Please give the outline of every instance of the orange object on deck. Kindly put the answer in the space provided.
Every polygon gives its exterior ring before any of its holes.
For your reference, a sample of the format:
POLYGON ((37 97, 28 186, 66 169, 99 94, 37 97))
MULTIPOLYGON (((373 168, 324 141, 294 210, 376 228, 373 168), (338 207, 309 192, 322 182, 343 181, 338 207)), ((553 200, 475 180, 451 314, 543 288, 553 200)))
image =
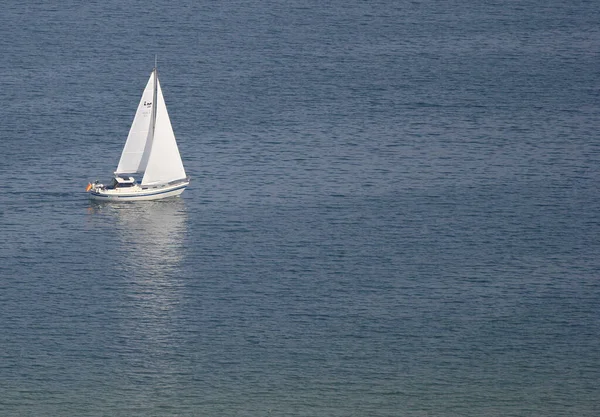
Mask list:
POLYGON ((90 183, 88 183, 86 190, 87 193, 92 187, 92 184, 90 183))

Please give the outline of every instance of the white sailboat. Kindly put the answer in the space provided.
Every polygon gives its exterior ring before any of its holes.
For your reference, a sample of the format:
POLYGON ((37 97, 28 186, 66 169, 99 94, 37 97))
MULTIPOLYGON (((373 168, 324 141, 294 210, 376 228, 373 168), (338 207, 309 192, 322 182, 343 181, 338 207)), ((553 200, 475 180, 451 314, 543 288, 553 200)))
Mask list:
POLYGON ((160 85, 155 65, 141 98, 113 179, 110 185, 101 184, 97 181, 93 183, 89 183, 86 191, 90 192, 90 197, 95 200, 116 201, 155 200, 180 195, 189 184, 190 180, 186 175, 169 117, 160 85), (139 182, 136 178, 142 178, 139 182))

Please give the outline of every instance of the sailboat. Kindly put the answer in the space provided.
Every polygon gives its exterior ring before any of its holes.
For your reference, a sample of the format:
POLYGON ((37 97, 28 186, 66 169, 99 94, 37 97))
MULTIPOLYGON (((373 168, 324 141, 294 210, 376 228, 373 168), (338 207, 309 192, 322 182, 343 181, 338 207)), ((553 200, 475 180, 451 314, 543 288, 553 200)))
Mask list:
POLYGON ((158 77, 156 65, 155 65, 142 95, 113 179, 109 185, 102 184, 97 181, 88 184, 86 191, 90 193, 90 197, 95 200, 112 201, 156 200, 180 195, 190 183, 190 179, 186 175, 169 117, 158 77))

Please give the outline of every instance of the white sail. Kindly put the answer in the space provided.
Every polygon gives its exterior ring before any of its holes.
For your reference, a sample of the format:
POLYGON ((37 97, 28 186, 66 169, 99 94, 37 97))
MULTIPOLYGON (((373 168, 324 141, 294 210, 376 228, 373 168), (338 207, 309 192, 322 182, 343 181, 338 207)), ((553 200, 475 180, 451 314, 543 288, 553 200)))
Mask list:
POLYGON ((185 179, 186 175, 175 138, 158 78, 157 77, 156 112, 156 118, 150 152, 142 181, 142 185, 165 183, 176 180, 185 179))
POLYGON ((142 173, 145 171, 151 146, 151 134, 150 129, 152 122, 152 112, 154 85, 154 71, 150 77, 141 98, 122 153, 116 172, 116 174, 135 173, 142 173))

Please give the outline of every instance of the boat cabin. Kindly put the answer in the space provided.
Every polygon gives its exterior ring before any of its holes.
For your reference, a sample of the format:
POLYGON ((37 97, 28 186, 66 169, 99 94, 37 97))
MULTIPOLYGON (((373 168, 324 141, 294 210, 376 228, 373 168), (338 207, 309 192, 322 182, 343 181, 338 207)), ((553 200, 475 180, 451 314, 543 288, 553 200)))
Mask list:
POLYGON ((132 187, 137 184, 136 183, 135 179, 132 177, 123 178, 116 175, 109 187, 109 188, 114 189, 119 188, 123 188, 132 187))

